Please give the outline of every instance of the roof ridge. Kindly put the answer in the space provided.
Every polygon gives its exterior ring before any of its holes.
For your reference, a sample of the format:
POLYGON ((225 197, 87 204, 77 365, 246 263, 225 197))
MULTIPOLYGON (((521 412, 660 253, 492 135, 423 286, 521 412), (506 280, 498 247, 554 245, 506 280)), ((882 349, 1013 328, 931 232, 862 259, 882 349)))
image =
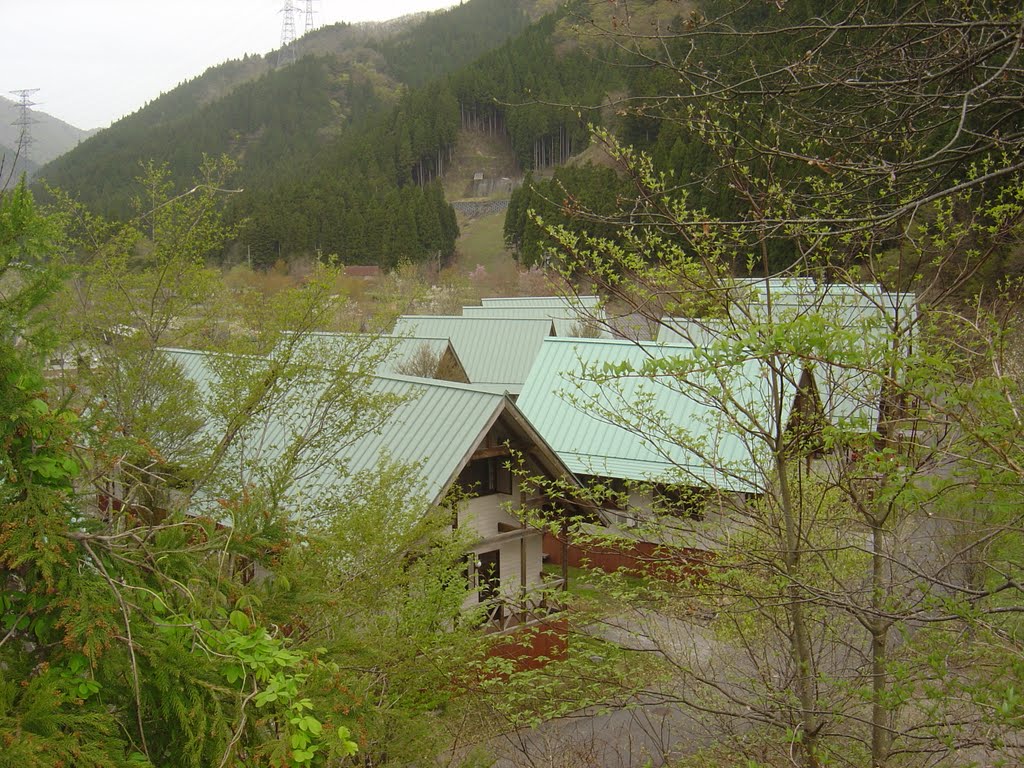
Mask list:
POLYGON ((268 359, 267 356, 249 353, 230 352, 217 350, 209 350, 193 349, 173 347, 156 347, 157 351, 168 353, 208 357, 219 357, 259 359, 264 360, 268 359))
POLYGON ((539 298, 552 299, 567 299, 572 300, 595 299, 599 298, 597 294, 581 295, 575 295, 570 299, 566 296, 559 294, 548 294, 544 295, 539 294, 528 296, 493 296, 481 297, 481 299, 519 300, 519 301, 539 298))
POLYGON ((591 337, 563 337, 549 336, 544 339, 542 343, 549 343, 596 344, 619 346, 628 346, 642 349, 648 347, 694 349, 695 345, 682 342, 660 342, 656 340, 637 340, 621 338, 591 337))
POLYGON ((465 391, 497 398, 505 397, 507 395, 483 389, 478 384, 457 382, 446 380, 420 377, 388 373, 390 374, 376 374, 371 377, 374 379, 389 380, 425 386, 465 391))
POLYGON ((547 323, 551 320, 547 318, 500 318, 481 316, 447 315, 400 315, 397 320, 408 319, 452 320, 480 322, 484 321, 505 323, 512 322, 539 323, 547 323))
MULTIPOLYGON (((436 336, 419 336, 397 335, 390 331, 381 333, 361 332, 331 331, 309 331, 306 336, 313 337, 323 337, 327 336, 332 337, 346 337, 373 338, 403 340, 434 341, 449 341, 448 337, 436 336)), ((293 335, 301 333, 297 331, 287 330, 283 334, 293 335)))

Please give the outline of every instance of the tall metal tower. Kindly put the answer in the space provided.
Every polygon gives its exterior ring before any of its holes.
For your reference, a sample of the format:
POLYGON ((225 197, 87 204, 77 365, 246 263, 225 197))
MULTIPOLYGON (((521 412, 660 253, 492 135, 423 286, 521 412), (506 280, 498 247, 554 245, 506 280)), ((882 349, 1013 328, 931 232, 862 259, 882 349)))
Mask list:
POLYGON ((313 9, 313 0, 306 0, 305 11, 305 28, 304 32, 308 33, 313 30, 314 26, 313 9))
POLYGON ((31 126, 39 122, 32 115, 30 107, 37 105, 31 98, 32 94, 36 93, 39 88, 17 90, 9 92, 19 98, 19 117, 11 124, 20 128, 17 149, 17 157, 23 165, 27 165, 30 150, 33 140, 31 133, 31 126))
POLYGON ((296 54, 294 42, 296 37, 295 32, 294 14, 296 9, 292 0, 286 0, 281 11, 283 18, 281 40, 281 45, 279 49, 277 65, 278 68, 296 62, 296 54))

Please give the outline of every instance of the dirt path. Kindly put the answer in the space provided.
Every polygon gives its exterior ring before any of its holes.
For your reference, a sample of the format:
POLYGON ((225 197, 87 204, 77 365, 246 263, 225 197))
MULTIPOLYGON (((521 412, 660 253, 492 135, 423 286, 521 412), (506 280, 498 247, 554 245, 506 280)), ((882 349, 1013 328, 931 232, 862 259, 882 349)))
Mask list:
MULTIPOLYGON (((610 708, 592 707, 529 729, 521 729, 493 740, 488 746, 497 759, 495 765, 505 768, 635 768, 663 766, 711 744, 715 736, 707 725, 697 720, 675 703, 679 693, 668 687, 651 690, 623 705, 610 708)), ((674 663, 708 664, 720 646, 706 627, 647 611, 634 611, 589 627, 591 633, 629 649, 655 653, 671 658, 674 663)))

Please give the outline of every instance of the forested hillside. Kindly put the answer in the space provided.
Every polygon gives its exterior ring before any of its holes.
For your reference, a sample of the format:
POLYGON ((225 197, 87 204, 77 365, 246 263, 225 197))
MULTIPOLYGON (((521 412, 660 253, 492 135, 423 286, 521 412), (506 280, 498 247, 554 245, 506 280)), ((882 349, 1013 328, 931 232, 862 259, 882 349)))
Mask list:
MULTIPOLYGON (((165 163, 175 184, 191 178, 206 156, 227 155, 237 161, 239 171, 233 183, 244 190, 237 198, 234 213, 237 220, 274 205, 273 221, 256 221, 243 231, 253 237, 242 244, 256 263, 318 250, 337 252, 345 259, 373 263, 451 255, 455 237, 449 209, 438 194, 418 189, 398 190, 412 176, 410 167, 403 176, 378 163, 357 169, 336 163, 357 153, 344 148, 379 128, 383 115, 397 103, 423 104, 428 96, 404 95, 407 85, 450 70, 500 43, 529 23, 520 4, 495 0, 475 0, 447 11, 394 24, 340 25, 319 30, 298 41, 299 62, 276 70, 271 55, 229 62, 159 98, 50 166, 43 173, 46 182, 69 192, 93 210, 107 217, 124 218, 133 214, 129 189, 143 162, 165 163), (319 196, 335 220, 325 220, 317 201, 291 192, 298 180, 309 179, 309 167, 324 175, 327 188, 319 196), (337 220, 355 217, 371 230, 394 227, 366 243, 332 229, 337 220)), ((420 123, 437 122, 432 114, 416 115, 420 123)), ((414 126, 418 151, 425 141, 414 126)), ((444 141, 449 145, 454 137, 445 132, 444 141)))
MULTIPOLYGON (((344 262, 393 266, 403 261, 445 263, 453 255, 457 233, 453 213, 435 183, 446 174, 461 131, 482 131, 506 141, 522 172, 537 171, 539 183, 525 185, 513 197, 504 238, 526 265, 543 259, 543 234, 526 212, 543 210, 546 222, 567 222, 580 201, 597 217, 611 215, 624 178, 584 164, 549 175, 585 150, 595 127, 651 157, 652 167, 667 174, 693 208, 724 220, 748 215, 749 192, 735 183, 735 169, 764 162, 758 145, 778 142, 770 127, 781 119, 774 97, 752 91, 711 125, 680 92, 681 66, 696 54, 716 62, 724 78, 748 70, 763 71, 801 51, 807 40, 799 30, 761 37, 805 17, 807 3, 788 3, 780 9, 757 3, 732 13, 731 3, 709 0, 697 8, 660 0, 609 6, 576 0, 563 4, 473 0, 406 25, 328 28, 303 39, 304 58, 280 70, 261 57, 226 64, 168 94, 44 169, 45 178, 105 216, 123 218, 132 214, 129 189, 141 162, 166 163, 175 184, 190 179, 205 155, 231 157, 239 164, 227 217, 239 232, 233 252, 260 266, 306 254, 336 254, 344 262), (689 38, 683 33, 728 13, 734 28, 689 38), (740 120, 739 144, 726 147, 714 137, 740 120), (757 108, 758 120, 746 119, 757 108)), ((849 110, 851 120, 886 119, 886 106, 863 103, 847 90, 814 102, 786 105, 812 114, 829 106, 849 110)), ((792 238, 771 235, 761 243, 769 258, 759 269, 778 270, 799 257, 792 238)), ((1019 258, 1008 251, 989 261, 979 276, 1020 271, 1019 258)), ((913 137, 927 147, 940 148, 953 125, 913 137)), ((760 170, 784 183, 793 173, 777 165, 760 170)), ((900 159, 893 146, 877 158, 881 168, 900 159)), ((801 136, 780 137, 799 153, 801 136)))
MULTIPOLYGON (((42 111, 46 105, 40 103, 37 108, 29 110, 29 119, 33 121, 31 126, 32 144, 30 156, 36 165, 46 163, 68 151, 95 132, 71 125, 42 111)), ((21 116, 21 105, 0 95, 0 145, 12 149, 17 148, 21 127, 17 124, 21 116)))
POLYGON ((588 123, 598 123, 609 92, 624 85, 623 71, 577 42, 572 24, 586 21, 590 4, 473 0, 408 26, 365 33, 349 27, 319 31, 315 40, 304 39, 309 54, 290 67, 274 69, 261 57, 228 63, 162 97, 43 170, 47 182, 72 194, 94 211, 115 219, 132 215, 129 187, 142 162, 166 163, 172 180, 180 185, 198 169, 204 155, 233 157, 240 169, 232 185, 245 190, 235 196, 228 215, 239 226, 239 249, 256 265, 305 253, 335 253, 348 263, 392 265, 401 260, 447 259, 453 253, 455 229, 449 208, 431 184, 444 174, 460 130, 481 130, 507 138, 522 169, 547 169, 563 163, 588 144, 588 123), (557 10, 530 25, 531 17, 552 6, 557 10), (333 34, 340 49, 329 50, 333 34))
POLYGON ((22 173, 26 173, 31 178, 37 171, 40 165, 30 159, 26 162, 24 158, 21 157, 16 145, 10 146, 0 143, 0 158, 2 158, 2 179, 12 179, 19 178, 22 173))
MULTIPOLYGON (((587 121, 600 119, 596 110, 587 114, 566 105, 575 100, 597 107, 620 73, 612 66, 596 64, 590 55, 579 49, 558 53, 559 19, 567 18, 566 10, 548 16, 500 48, 447 77, 404 93, 397 104, 329 143, 280 183, 266 185, 237 200, 232 214, 243 223, 241 240, 263 261, 270 256, 319 249, 354 261, 392 266, 402 258, 416 259, 416 242, 427 259, 435 253, 428 244, 435 242, 433 219, 424 228, 423 217, 394 226, 399 198, 426 211, 440 199, 428 190, 447 170, 460 130, 473 130, 506 137, 522 169, 546 169, 565 162, 588 144, 587 121), (424 206, 419 188, 428 189, 424 206)), ((441 227, 445 239, 449 230, 442 216, 441 227)), ((450 253, 443 239, 442 255, 450 253)))
MULTIPOLYGON (((953 177, 1013 161, 1013 154, 1001 158, 978 137, 978 126, 996 122, 1002 137, 1021 135, 1020 109, 1005 100, 997 98, 967 111, 966 103, 951 101, 934 114, 915 106, 916 90, 887 101, 875 98, 869 84, 884 79, 894 53, 911 45, 900 35, 927 25, 901 23, 902 4, 866 4, 852 0, 830 4, 828 19, 817 23, 826 30, 845 14, 871 13, 880 29, 889 30, 878 51, 868 47, 864 62, 838 74, 828 67, 840 47, 862 45, 871 33, 860 30, 821 42, 807 20, 822 10, 813 2, 735 4, 724 0, 704 0, 694 10, 677 15, 656 33, 621 8, 617 23, 605 23, 605 38, 619 53, 626 84, 613 105, 616 117, 606 141, 620 168, 634 166, 616 147, 646 153, 652 174, 666 174, 665 189, 682 196, 696 219, 747 222, 752 232, 758 219, 773 216, 781 222, 799 212, 809 219, 840 201, 828 199, 827 190, 839 184, 836 174, 869 166, 873 172, 857 179, 854 209, 868 209, 906 171, 909 197, 939 188, 953 177), (792 73, 778 64, 804 58, 792 73), (798 75, 806 73, 814 86, 800 86, 798 75), (933 164, 919 165, 917 158, 935 155, 933 164), (793 190, 784 201, 780 190, 793 190), (819 87, 833 78, 833 88, 819 87)), ((521 188, 514 194, 505 228, 506 241, 526 264, 537 262, 544 253, 546 234, 525 213, 535 209, 548 225, 583 221, 594 234, 615 231, 621 244, 629 232, 606 169, 585 166, 521 188)), ((738 254, 734 272, 776 273, 797 263, 814 241, 800 242, 785 225, 773 224, 734 246, 738 254)), ((1024 275, 1024 256, 1018 247, 998 247, 970 272, 973 289, 1007 276, 1024 275)), ((942 98, 931 62, 924 59, 914 62, 909 78, 921 78, 923 92, 942 98)), ((637 188, 637 179, 621 172, 619 195, 651 194, 637 188)), ((901 227, 895 224, 884 246, 894 250, 901 245, 901 227)), ((993 84, 978 81, 974 96, 993 84)), ((925 261, 920 268, 928 275, 933 270, 925 261)))

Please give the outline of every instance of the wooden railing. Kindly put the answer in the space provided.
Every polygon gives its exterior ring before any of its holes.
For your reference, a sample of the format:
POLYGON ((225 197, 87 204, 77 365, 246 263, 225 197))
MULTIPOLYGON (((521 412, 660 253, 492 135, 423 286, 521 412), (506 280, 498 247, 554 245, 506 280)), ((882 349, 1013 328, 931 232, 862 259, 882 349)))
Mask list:
POLYGON ((522 591, 514 597, 504 596, 494 598, 483 604, 485 608, 485 629, 489 632, 503 632, 536 624, 563 610, 563 604, 560 597, 565 582, 563 578, 547 579, 542 585, 522 591))

